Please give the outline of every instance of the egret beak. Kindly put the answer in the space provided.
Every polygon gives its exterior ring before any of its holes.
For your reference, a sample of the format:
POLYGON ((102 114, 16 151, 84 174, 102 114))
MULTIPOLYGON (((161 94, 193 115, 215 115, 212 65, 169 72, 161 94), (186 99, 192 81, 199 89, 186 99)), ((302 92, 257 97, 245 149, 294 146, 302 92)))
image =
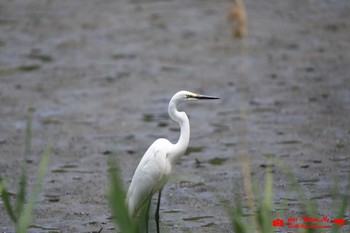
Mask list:
POLYGON ((201 95, 197 94, 197 95, 192 96, 192 98, 199 99, 221 99, 218 97, 204 95, 201 95))

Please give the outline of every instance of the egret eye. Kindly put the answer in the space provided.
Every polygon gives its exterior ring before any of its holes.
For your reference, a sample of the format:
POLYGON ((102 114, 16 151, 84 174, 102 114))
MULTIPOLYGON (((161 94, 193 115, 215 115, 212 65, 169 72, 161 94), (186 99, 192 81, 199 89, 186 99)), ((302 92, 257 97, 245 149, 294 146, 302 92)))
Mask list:
POLYGON ((196 96, 195 96, 191 94, 187 94, 185 98, 187 99, 185 100, 192 100, 196 99, 196 96))

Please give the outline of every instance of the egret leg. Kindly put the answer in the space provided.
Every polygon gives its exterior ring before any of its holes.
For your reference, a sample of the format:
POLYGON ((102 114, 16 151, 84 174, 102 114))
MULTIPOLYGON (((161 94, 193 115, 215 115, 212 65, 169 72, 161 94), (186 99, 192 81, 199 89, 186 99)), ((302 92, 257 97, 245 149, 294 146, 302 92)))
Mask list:
POLYGON ((149 200, 145 215, 145 223, 146 233, 148 233, 149 219, 149 212, 152 198, 152 196, 149 200))
POLYGON ((156 225, 157 229, 157 233, 161 232, 159 230, 159 210, 161 198, 162 189, 159 190, 158 199, 157 206, 155 216, 156 225))

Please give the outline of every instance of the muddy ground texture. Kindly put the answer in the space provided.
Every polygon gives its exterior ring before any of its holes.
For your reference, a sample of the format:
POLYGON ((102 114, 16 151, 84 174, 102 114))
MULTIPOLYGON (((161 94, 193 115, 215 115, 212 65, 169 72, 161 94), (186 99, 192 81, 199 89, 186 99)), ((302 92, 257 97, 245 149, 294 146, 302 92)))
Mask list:
MULTIPOLYGON (((331 200, 335 177, 339 178, 339 193, 346 195, 346 181, 350 171, 350 65, 350 1, 342 0, 274 1, 245 1, 248 14, 248 36, 242 40, 232 38, 232 24, 226 19, 231 2, 219 0, 202 0, 174 1, 167 0, 71 1, 3 0, 0 4, 0 176, 4 178, 11 193, 16 193, 24 146, 24 133, 27 108, 34 107, 32 149, 28 163, 30 185, 34 184, 38 165, 45 144, 52 144, 52 154, 43 190, 36 208, 30 232, 97 232, 102 228, 104 233, 116 231, 110 218, 110 211, 105 197, 109 182, 108 177, 107 154, 112 151, 117 155, 126 189, 141 157, 151 143, 158 137, 165 137, 175 142, 178 136, 178 125, 169 119, 167 112, 168 101, 175 92, 183 89, 222 97, 219 101, 188 104, 182 108, 188 112, 191 123, 191 142, 187 154, 180 159, 175 168, 173 177, 164 189, 161 210, 161 232, 233 232, 226 207, 233 204, 234 194, 243 193, 241 162, 241 156, 249 156, 251 175, 263 188, 264 175, 269 167, 274 171, 274 200, 277 210, 282 202, 287 204, 284 217, 302 218, 298 196, 289 190, 288 178, 269 158, 279 158, 293 171, 309 198, 318 203, 320 214, 334 219, 339 203, 331 200)), ((3 204, 0 199, 0 232, 14 232, 13 226, 5 213, 3 204)), ((343 232, 349 232, 349 226, 344 226, 343 232)), ((345 220, 350 220, 348 207, 345 220)), ((281 232, 297 230, 281 228, 281 232)))

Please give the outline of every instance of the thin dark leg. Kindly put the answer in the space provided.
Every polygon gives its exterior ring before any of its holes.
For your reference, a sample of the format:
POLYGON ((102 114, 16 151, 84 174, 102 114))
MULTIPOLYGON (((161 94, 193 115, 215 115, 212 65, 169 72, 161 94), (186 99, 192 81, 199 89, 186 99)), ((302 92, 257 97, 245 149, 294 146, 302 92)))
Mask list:
POLYGON ((145 215, 145 221, 146 233, 148 233, 149 218, 149 212, 152 198, 152 196, 149 200, 145 215))
POLYGON ((157 228, 157 233, 160 233, 159 228, 159 210, 161 199, 161 197, 162 189, 159 190, 158 198, 157 207, 155 215, 156 226, 157 228))

